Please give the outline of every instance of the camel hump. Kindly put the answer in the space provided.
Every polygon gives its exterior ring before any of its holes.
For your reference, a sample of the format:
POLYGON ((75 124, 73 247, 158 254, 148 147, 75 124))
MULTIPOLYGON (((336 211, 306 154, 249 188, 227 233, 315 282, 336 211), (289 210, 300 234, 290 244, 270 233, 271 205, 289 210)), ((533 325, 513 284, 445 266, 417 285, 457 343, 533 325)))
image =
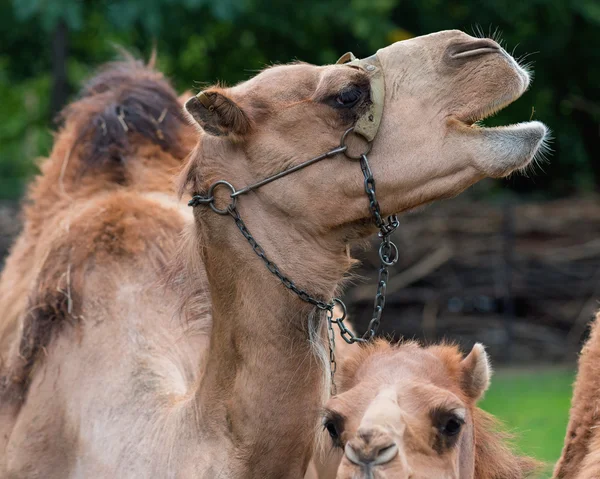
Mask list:
POLYGON ((181 161, 187 155, 189 148, 182 137, 182 129, 188 124, 177 95, 168 80, 151 66, 128 55, 125 60, 105 64, 82 88, 77 99, 63 110, 59 117, 65 126, 63 130, 72 141, 69 155, 77 158, 72 167, 79 170, 79 175, 108 170, 123 174, 115 176, 115 181, 122 182, 131 163, 145 156, 139 149, 150 145, 160 149, 171 157, 181 161))
POLYGON ((169 258, 186 219, 172 211, 177 205, 172 177, 196 142, 195 129, 187 121, 176 92, 162 74, 140 61, 128 56, 125 60, 106 64, 84 85, 75 101, 67 106, 61 114, 62 125, 56 136, 52 154, 41 165, 41 174, 31 184, 24 210, 25 226, 16 247, 9 257, 0 282, 0 312, 7 305, 17 305, 0 319, 0 349, 7 361, 0 372, 0 406, 5 398, 21 401, 24 397, 37 360, 42 357, 52 337, 66 325, 76 325, 82 316, 83 292, 90 263, 97 272, 100 266, 121 264, 130 259, 145 260, 156 269, 163 269, 165 258, 169 258))

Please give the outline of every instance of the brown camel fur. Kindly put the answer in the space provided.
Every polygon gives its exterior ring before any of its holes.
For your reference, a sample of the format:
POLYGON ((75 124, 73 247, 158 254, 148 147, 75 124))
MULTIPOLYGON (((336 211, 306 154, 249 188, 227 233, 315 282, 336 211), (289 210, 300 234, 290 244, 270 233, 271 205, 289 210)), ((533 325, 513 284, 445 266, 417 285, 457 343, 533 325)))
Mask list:
POLYGON ((574 391, 564 446, 561 457, 556 465, 553 477, 557 479, 594 479, 600 477, 600 382, 598 378, 600 359, 600 313, 598 313, 592 327, 591 334, 581 353, 577 378, 574 387, 574 391))
MULTIPOLYGON (((86 288, 92 288, 101 314, 104 297, 109 300, 119 288, 119 269, 147 276, 149 284, 161 274, 168 259, 173 256, 182 228, 192 219, 188 211, 177 204, 173 179, 195 142, 193 130, 186 121, 176 94, 162 75, 133 61, 110 64, 84 87, 79 99, 63 111, 64 125, 57 135, 51 156, 41 164, 41 173, 30 186, 24 209, 24 230, 13 247, 0 281, 0 335, 4 374, 0 402, 1 435, 0 478, 16 468, 24 477, 64 477, 64 460, 76 453, 67 440, 59 453, 51 449, 39 459, 45 469, 38 470, 27 455, 29 448, 36 452, 54 434, 60 438, 67 421, 59 414, 54 424, 38 424, 40 438, 32 442, 31 412, 39 408, 58 414, 57 406, 44 402, 44 385, 36 383, 45 373, 45 368, 60 367, 58 363, 43 365, 51 344, 61 330, 82 332, 84 324, 97 314, 83 315, 83 297, 86 288), (23 456, 11 452, 11 445, 25 443, 23 456)), ((107 354, 113 349, 109 335, 98 334, 98 343, 87 353, 102 354, 101 342, 105 340, 107 354)), ((88 361, 81 364, 82 374, 93 370, 88 361)))
MULTIPOLYGON (((136 149, 123 157, 124 172, 109 175, 116 187, 71 209, 68 222, 53 220, 47 235, 27 239, 43 243, 17 353, 11 357, 2 406, 14 405, 6 431, 5 466, 10 477, 301 477, 313 448, 315 424, 328 391, 323 316, 284 289, 253 253, 231 219, 201 207, 195 209, 195 225, 183 239, 168 282, 160 286, 164 265, 174 248, 173 232, 183 227, 186 218, 173 206, 164 210, 142 180, 134 198, 127 189, 130 167, 169 152, 158 134, 138 135, 136 108, 115 109, 109 125, 121 126, 136 149), (212 329, 207 315, 212 304, 212 329)), ((487 130, 471 124, 519 97, 528 85, 529 76, 493 41, 476 39, 452 30, 395 44, 377 52, 387 85, 382 122, 370 156, 383 215, 406 210, 439 198, 452 196, 485 176, 502 176, 528 164, 542 143, 547 129, 537 122, 487 130)), ((213 181, 224 178, 239 187, 336 147, 343 133, 369 105, 369 74, 352 66, 295 64, 270 68, 237 87, 208 89, 204 103, 195 98, 186 103, 188 111, 201 125, 200 139, 182 176, 188 192, 205 192, 213 181)), ((326 299, 336 293, 351 263, 347 248, 373 231, 358 165, 340 155, 279 180, 239 200, 239 212, 251 231, 279 267, 313 295, 326 299)), ((103 136, 103 123, 88 117, 84 125, 94 125, 86 145, 103 136)), ((51 156, 48 170, 61 170, 64 152, 51 156)), ((96 91, 100 96, 117 90, 122 81, 96 91)), ((156 108, 151 117, 160 124, 163 108, 156 108)), ((45 197, 33 203, 43 216, 45 197)), ((182 124, 175 135, 193 137, 182 124)), ((146 113, 159 99, 140 109, 146 113)), ((173 146, 188 144, 176 137, 173 146)))
POLYGON ((380 478, 445 479, 518 479, 526 477, 535 470, 537 465, 533 460, 515 455, 507 444, 508 437, 499 430, 492 416, 475 406, 488 386, 491 372, 486 353, 478 343, 464 359, 457 347, 443 344, 425 347, 411 341, 395 345, 379 340, 372 344, 347 351, 340 376, 340 394, 328 400, 323 417, 324 429, 320 453, 315 456, 320 479, 380 478))
POLYGON ((30 286, 35 280, 45 253, 40 253, 47 245, 33 240, 47 237, 63 219, 80 206, 79 202, 109 190, 115 192, 156 193, 173 195, 172 178, 195 143, 186 123, 174 100, 176 94, 161 75, 153 71, 153 59, 147 69, 130 58, 127 63, 106 65, 104 73, 97 76, 83 89, 78 100, 63 111, 61 116, 65 124, 57 136, 50 160, 41 163, 41 173, 30 187, 23 209, 24 231, 13 246, 0 280, 0 310, 2 314, 0 325, 0 351, 6 351, 14 338, 19 321, 18 317, 25 311, 30 286), (124 130, 117 109, 133 105, 133 111, 127 111, 128 121, 133 121, 139 131, 124 130), (134 163, 124 161, 136 155, 138 160, 134 163), (151 110, 147 112, 136 111, 142 106, 151 110), (140 83, 137 89, 133 88, 133 81, 140 83))

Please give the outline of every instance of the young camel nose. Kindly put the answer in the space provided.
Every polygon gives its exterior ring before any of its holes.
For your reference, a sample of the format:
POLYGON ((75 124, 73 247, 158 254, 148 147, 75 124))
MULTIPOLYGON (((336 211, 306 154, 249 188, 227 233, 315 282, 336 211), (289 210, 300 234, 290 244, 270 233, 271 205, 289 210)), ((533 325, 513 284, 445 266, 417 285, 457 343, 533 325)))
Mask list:
POLYGON ((403 465, 405 460, 398 441, 402 440, 405 427, 401 411, 397 403, 396 392, 394 388, 387 388, 378 392, 363 415, 360 425, 356 433, 347 443, 345 447, 345 456, 349 462, 357 465, 370 467, 386 464, 398 458, 403 465))
POLYGON ((391 436, 380 427, 375 426, 367 429, 359 429, 356 436, 346 444, 344 452, 349 461, 355 464, 363 466, 373 466, 385 464, 397 457, 399 450, 398 446, 391 436))

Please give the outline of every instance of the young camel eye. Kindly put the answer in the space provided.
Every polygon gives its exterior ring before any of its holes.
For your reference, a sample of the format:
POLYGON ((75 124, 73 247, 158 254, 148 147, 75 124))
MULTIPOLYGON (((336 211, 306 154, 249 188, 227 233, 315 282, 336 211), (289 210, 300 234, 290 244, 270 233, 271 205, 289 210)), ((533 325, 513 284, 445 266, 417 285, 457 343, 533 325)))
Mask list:
POLYGON ((341 440, 341 435, 343 431, 343 426, 344 422, 343 418, 339 415, 335 413, 331 413, 327 416, 326 416, 323 422, 323 426, 327 431, 330 436, 334 446, 338 447, 342 447, 341 440))
POLYGON ((456 416, 452 416, 445 419, 445 420, 441 425, 439 429, 441 434, 450 437, 456 436, 460 431, 465 421, 456 416))
POLYGON ((338 439, 339 439, 339 434, 336 424, 332 422, 328 422, 324 425, 327 430, 330 436, 334 441, 338 439))

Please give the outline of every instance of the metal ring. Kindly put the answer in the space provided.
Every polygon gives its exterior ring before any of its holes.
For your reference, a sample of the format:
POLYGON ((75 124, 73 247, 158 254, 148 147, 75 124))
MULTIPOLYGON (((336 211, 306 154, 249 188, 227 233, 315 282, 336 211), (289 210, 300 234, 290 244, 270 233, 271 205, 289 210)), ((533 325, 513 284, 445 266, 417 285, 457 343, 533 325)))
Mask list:
POLYGON ((379 256, 382 263, 386 266, 391 266, 395 265, 398 260, 399 256, 398 248, 393 242, 389 241, 390 242, 382 242, 379 248, 379 256), (383 249, 386 244, 390 245, 392 254, 390 260, 390 255, 384 254, 383 249))
POLYGON ((345 131, 341 139, 340 147, 344 148, 344 153, 347 158, 355 160, 360 159, 370 153, 372 146, 372 142, 368 141, 364 136, 357 132, 356 134, 354 126, 345 131), (367 146, 366 151, 358 155, 353 155, 349 154, 348 147, 346 144, 346 139, 351 132, 358 136, 362 138, 367 142, 367 146))
POLYGON ((346 306, 342 300, 338 298, 334 298, 332 299, 332 303, 335 307, 336 302, 339 305, 342 310, 342 316, 333 320, 333 308, 332 311, 332 322, 337 324, 338 320, 343 322, 346 318, 347 314, 347 310, 346 306))
POLYGON ((229 214, 229 210, 236 207, 237 198, 232 196, 236 191, 233 185, 228 182, 224 180, 219 180, 211 185, 208 191, 207 196, 214 199, 210 204, 211 209, 216 213, 223 215, 229 214), (220 209, 215 206, 214 198, 214 189, 219 185, 224 185, 228 187, 231 191, 231 202, 225 209, 220 209))

